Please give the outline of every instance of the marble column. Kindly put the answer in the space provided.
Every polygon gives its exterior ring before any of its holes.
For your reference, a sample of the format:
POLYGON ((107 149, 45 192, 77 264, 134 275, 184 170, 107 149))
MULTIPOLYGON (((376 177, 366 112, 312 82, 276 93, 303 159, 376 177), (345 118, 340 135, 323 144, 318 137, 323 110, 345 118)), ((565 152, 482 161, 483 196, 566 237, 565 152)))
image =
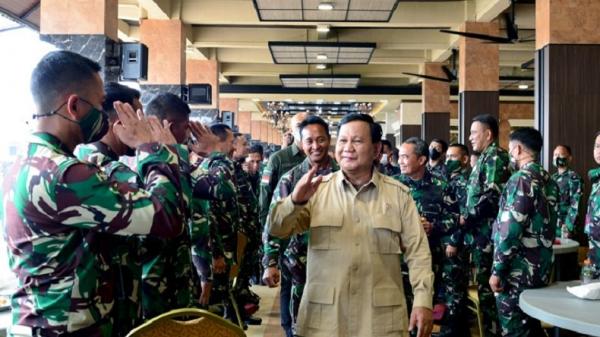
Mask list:
POLYGON ((163 92, 169 92, 181 97, 182 95, 182 88, 186 81, 185 42, 185 25, 179 20, 161 20, 150 19, 146 20, 142 20, 140 26, 140 42, 146 45, 148 49, 148 77, 146 81, 142 82, 140 86, 142 90, 142 102, 145 106, 156 94, 163 92))
POLYGON ((536 5, 536 36, 535 89, 535 116, 536 124, 544 138, 542 161, 546 168, 551 169, 552 154, 555 146, 559 144, 566 144, 571 147, 574 159, 572 165, 575 170, 583 176, 595 165, 592 158, 594 135, 600 128, 600 69, 598 65, 600 58, 600 31, 597 26, 600 21, 600 1, 590 0, 537 0, 536 5))
MULTIPOLYGON (((428 142, 435 138, 439 138, 448 142, 450 135, 450 83, 426 79, 422 83, 422 109, 423 113, 422 118, 421 138, 428 142)), ((441 67, 445 65, 441 63, 425 63, 425 75, 444 78, 447 76, 441 67)))
POLYGON ((120 73, 120 51, 118 43, 118 19, 117 15, 118 5, 118 0, 96 0, 62 1, 42 0, 40 4, 40 39, 56 46, 57 48, 74 52, 89 58, 99 63, 102 67, 101 76, 105 82, 118 81, 120 73))
MULTIPOLYGON (((492 44, 478 39, 459 37, 460 49, 459 60, 459 141, 464 144, 468 144, 471 122, 474 117, 481 114, 489 114, 497 118, 499 117, 499 51, 498 44, 492 44)), ((465 22, 459 30, 497 36, 500 35, 498 23, 494 22, 487 23, 479 22, 465 22)))

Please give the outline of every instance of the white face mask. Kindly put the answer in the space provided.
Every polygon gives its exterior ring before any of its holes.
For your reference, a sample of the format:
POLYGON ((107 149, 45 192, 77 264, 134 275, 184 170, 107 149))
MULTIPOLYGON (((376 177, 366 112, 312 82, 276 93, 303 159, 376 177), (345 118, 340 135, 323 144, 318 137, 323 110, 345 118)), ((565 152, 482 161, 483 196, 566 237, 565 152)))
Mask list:
POLYGON ((380 162, 381 164, 386 165, 387 165, 389 161, 388 160, 388 155, 386 154, 382 154, 382 156, 380 162))

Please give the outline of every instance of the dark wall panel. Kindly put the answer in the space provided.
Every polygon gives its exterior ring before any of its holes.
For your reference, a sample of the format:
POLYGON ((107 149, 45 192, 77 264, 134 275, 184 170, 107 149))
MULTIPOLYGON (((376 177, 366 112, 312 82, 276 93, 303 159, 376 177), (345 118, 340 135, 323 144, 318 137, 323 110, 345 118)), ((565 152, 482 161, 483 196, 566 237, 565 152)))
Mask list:
POLYGON ((450 112, 426 112, 422 115, 422 119, 421 138, 424 139, 428 144, 432 139, 437 138, 442 139, 448 142, 450 137, 450 112))
POLYGON ((459 94, 459 141, 464 144, 469 144, 468 139, 470 132, 471 121, 476 116, 482 114, 489 114, 498 118, 499 116, 499 93, 496 91, 465 91, 460 93, 459 94))
MULTIPOLYGON (((411 137, 420 137, 421 135, 421 126, 419 125, 402 125, 400 128, 400 138, 401 142, 402 142, 411 137)), ((398 147, 401 144, 397 144, 398 147)))
POLYGON ((572 167, 584 178, 585 184, 584 197, 580 206, 579 226, 581 226, 587 203, 590 187, 590 183, 587 177, 587 171, 596 166, 593 157, 594 134, 600 130, 600 45, 548 45, 536 52, 536 75, 535 116, 537 126, 544 136, 544 144, 542 156, 542 162, 545 168, 553 170, 551 166, 553 149, 559 144, 567 144, 572 148, 573 160, 572 167))

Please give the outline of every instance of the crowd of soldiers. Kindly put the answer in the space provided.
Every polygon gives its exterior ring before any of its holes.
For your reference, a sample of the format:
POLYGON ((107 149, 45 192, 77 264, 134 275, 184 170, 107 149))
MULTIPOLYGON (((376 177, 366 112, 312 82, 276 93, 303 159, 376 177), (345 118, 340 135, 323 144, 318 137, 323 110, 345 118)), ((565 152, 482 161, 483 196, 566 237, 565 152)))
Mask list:
MULTIPOLYGON (((331 137, 327 121, 301 112, 292 117, 285 148, 271 155, 264 169, 262 147, 248 145, 248 139, 224 124, 205 125, 190 120, 190 107, 175 94, 159 93, 142 109, 139 91, 114 83, 102 84, 99 64, 66 50, 47 53, 33 71, 31 89, 36 105, 37 130, 30 137, 26 153, 14 164, 5 178, 3 201, 5 232, 11 269, 16 273, 20 285, 11 298, 14 336, 123 336, 146 320, 176 308, 194 307, 207 308, 239 324, 231 298, 239 308, 246 324, 261 324, 253 315, 261 299, 251 290, 251 280, 258 284, 259 265, 263 268, 262 281, 271 287, 280 286, 281 324, 287 337, 295 336, 295 327, 307 277, 308 234, 304 231, 284 240, 269 234, 269 213, 277 203, 290 195, 303 176, 327 176, 341 169, 330 155, 331 137), (126 165, 121 156, 136 156, 134 164, 126 165)), ((551 176, 537 163, 543 142, 539 132, 529 127, 511 133, 508 152, 498 145, 498 120, 486 114, 473 119, 469 138, 474 154, 467 146, 435 139, 429 144, 416 137, 407 139, 396 149, 385 139, 374 168, 405 185, 416 204, 422 226, 428 240, 434 276, 433 316, 441 327, 438 336, 468 336, 467 291, 471 269, 483 314, 485 336, 535 336, 541 327, 518 308, 518 295, 525 289, 549 284, 554 238, 565 230, 573 237, 584 180, 570 168, 571 148, 560 144, 553 153, 557 172, 551 176)), ((590 240, 589 264, 600 274, 600 167, 588 172, 593 185, 584 226, 590 240)), ((595 138, 594 159, 600 166, 600 132, 595 138)), ((404 276, 406 299, 411 309, 411 285, 404 276)))

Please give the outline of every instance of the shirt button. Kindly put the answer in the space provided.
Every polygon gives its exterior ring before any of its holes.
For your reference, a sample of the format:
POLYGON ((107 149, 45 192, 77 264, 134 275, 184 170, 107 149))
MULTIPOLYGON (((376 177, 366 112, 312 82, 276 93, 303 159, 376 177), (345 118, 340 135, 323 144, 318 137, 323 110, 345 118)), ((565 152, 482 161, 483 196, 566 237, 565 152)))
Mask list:
POLYGON ((355 245, 356 246, 358 247, 360 244, 359 242, 356 242, 355 245))
POLYGON ((357 265, 353 265, 352 267, 353 271, 357 272, 356 271, 358 270, 358 266, 357 265))

